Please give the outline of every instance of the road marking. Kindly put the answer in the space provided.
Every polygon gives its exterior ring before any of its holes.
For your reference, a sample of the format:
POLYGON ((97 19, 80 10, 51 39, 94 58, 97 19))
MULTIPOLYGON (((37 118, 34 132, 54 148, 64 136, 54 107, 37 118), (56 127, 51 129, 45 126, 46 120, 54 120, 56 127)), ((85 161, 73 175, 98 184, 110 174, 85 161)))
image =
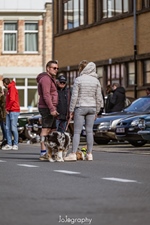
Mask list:
POLYGON ((101 179, 114 181, 121 182, 132 182, 137 183, 137 181, 135 180, 131 180, 118 178, 111 177, 109 178, 103 178, 101 179))
POLYGON ((54 170, 54 172, 58 172, 68 174, 80 174, 80 172, 69 171, 65 170, 54 170))
POLYGON ((18 166, 27 167, 40 167, 38 166, 26 164, 17 164, 18 166))
POLYGON ((7 161, 1 160, 0 161, 1 162, 5 162, 7 161))

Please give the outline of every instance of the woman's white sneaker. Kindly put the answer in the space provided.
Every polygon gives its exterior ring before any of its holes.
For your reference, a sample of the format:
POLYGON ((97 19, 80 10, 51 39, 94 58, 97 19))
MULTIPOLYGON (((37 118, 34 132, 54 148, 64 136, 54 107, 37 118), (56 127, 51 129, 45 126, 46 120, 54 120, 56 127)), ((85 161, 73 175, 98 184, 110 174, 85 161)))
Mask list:
POLYGON ((3 146, 2 149, 3 150, 12 150, 12 146, 11 146, 7 144, 8 145, 3 146))
POLYGON ((89 153, 87 153, 86 158, 88 161, 93 161, 93 157, 92 153, 87 154, 89 153))
POLYGON ((64 157, 64 161, 76 161, 77 159, 76 154, 75 153, 71 153, 69 154, 67 155, 69 156, 64 157))
POLYGON ((12 150, 18 150, 18 146, 17 145, 13 145, 12 148, 12 150))

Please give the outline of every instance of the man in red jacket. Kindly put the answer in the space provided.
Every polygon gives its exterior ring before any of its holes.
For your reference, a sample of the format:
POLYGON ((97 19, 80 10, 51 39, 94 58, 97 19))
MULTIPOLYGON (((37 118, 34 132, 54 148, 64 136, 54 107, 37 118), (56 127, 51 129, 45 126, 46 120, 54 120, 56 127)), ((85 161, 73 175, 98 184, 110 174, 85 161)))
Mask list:
POLYGON ((39 113, 41 114, 42 118, 42 123, 41 140, 41 149, 40 160, 47 160, 46 147, 44 143, 45 137, 46 136, 53 130, 56 129, 56 118, 58 115, 57 108, 58 100, 58 96, 56 84, 56 76, 59 68, 58 67, 58 62, 56 61, 49 61, 46 65, 46 72, 40 73, 37 77, 38 90, 39 98, 38 109, 39 107, 39 113))
POLYGON ((6 96, 6 124, 7 142, 7 146, 6 144, 3 148, 2 146, 2 150, 18 150, 18 131, 17 127, 18 117, 20 113, 20 108, 18 91, 16 88, 16 84, 14 81, 10 81, 10 79, 8 78, 4 78, 3 80, 3 84, 8 90, 6 96), (13 143, 12 142, 12 133, 14 138, 13 143))

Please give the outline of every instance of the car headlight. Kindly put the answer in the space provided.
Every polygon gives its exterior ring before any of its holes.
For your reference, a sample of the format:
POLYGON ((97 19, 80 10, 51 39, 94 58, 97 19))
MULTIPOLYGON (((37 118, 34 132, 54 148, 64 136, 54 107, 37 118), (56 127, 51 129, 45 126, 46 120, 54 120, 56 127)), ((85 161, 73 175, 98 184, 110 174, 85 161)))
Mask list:
POLYGON ((145 129, 146 128, 146 124, 144 119, 139 119, 139 121, 138 125, 139 129, 145 129))
POLYGON ((135 119, 137 120, 133 120, 131 123, 131 126, 138 126, 139 122, 139 119, 135 119))
POLYGON ((120 119, 113 120, 111 124, 112 125, 110 126, 115 128, 118 123, 121 119, 119 118, 120 119))
POLYGON ((111 122, 109 121, 107 122, 102 122, 99 124, 98 129, 106 129, 104 128, 108 129, 111 124, 111 122))

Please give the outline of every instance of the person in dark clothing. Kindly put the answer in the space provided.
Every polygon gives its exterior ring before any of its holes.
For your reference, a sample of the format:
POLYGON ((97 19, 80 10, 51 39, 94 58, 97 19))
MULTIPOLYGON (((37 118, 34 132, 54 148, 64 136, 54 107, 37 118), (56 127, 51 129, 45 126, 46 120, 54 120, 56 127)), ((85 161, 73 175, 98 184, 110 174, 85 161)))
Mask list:
POLYGON ((2 132, 2 143, 5 142, 6 144, 7 140, 7 136, 6 125, 6 111, 5 107, 6 97, 6 88, 4 91, 0 85, 0 125, 2 132))
POLYGON ((67 80, 65 76, 62 75, 58 77, 57 83, 58 99, 57 111, 59 114, 56 119, 56 127, 57 131, 61 132, 65 132, 67 124, 67 122, 69 115, 70 94, 70 90, 67 87, 67 80))
POLYGON ((117 83, 115 83, 112 85, 113 91, 113 95, 111 99, 110 98, 110 102, 112 105, 111 110, 109 111, 113 112, 117 112, 123 110, 124 108, 126 96, 125 93, 125 89, 123 87, 119 87, 121 86, 117 83))
POLYGON ((150 94, 150 87, 147 87, 146 90, 146 95, 149 96, 150 94))
POLYGON ((112 106, 113 106, 111 102, 111 99, 113 95, 113 90, 111 85, 107 85, 106 90, 106 96, 105 107, 105 111, 106 113, 110 113, 111 111, 112 106))

